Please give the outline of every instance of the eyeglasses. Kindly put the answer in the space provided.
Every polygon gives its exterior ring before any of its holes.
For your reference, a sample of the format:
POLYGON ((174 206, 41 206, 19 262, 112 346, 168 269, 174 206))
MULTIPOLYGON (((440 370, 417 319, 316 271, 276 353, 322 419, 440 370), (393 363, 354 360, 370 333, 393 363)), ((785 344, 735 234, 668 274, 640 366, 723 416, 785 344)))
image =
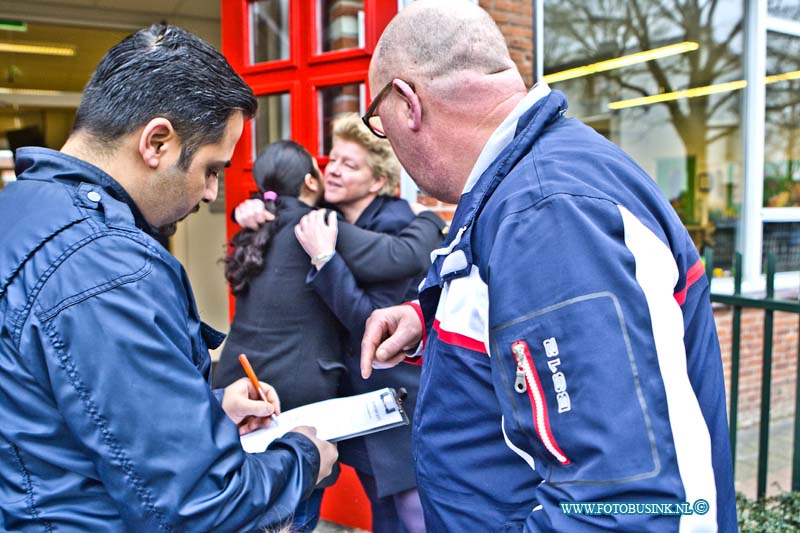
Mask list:
MULTIPOLYGON (((383 128, 380 116, 375 113, 383 98, 391 92, 394 80, 390 80, 375 97, 362 117, 362 121, 373 134, 379 138, 386 138, 383 128)), ((411 82, 406 82, 411 89, 414 90, 414 84, 411 82)))

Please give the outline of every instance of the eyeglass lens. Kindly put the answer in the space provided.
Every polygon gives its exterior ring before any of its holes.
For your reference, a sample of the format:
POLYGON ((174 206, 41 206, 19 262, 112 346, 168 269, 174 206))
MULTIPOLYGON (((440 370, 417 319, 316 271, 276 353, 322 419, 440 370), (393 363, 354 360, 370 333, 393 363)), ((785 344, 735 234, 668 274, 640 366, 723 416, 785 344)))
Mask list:
POLYGON ((369 126, 372 131, 382 135, 384 135, 384 130, 382 124, 381 118, 377 115, 373 115, 369 117, 369 126))

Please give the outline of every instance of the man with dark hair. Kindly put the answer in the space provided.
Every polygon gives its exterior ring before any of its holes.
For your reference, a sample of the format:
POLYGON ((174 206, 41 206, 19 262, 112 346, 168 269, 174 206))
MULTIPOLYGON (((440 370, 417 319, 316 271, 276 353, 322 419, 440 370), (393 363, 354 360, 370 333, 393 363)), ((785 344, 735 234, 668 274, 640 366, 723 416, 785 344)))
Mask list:
POLYGON ((218 52, 198 38, 173 26, 154 26, 130 36, 108 52, 87 85, 73 131, 61 151, 27 147, 17 151, 17 180, 0 192, 0 354, 0 530, 163 531, 253 530, 284 521, 319 480, 328 475, 336 458, 336 446, 316 439, 313 428, 297 428, 261 454, 244 454, 238 435, 265 425, 280 408, 276 393, 267 383, 260 394, 245 378, 218 392, 208 386, 211 363, 207 348, 219 345, 222 336, 200 320, 185 271, 153 238, 160 227, 169 226, 216 196, 218 173, 228 164, 244 123, 257 109, 253 93, 218 52))
POLYGON ((503 35, 486 12, 469 0, 418 0, 399 13, 382 34, 370 64, 369 81, 374 99, 363 119, 376 135, 388 138, 402 164, 421 188, 441 200, 458 203, 446 244, 432 253, 433 263, 420 289, 419 303, 378 310, 369 318, 362 344, 362 375, 405 358, 405 350, 424 342, 424 359, 413 431, 417 481, 428 531, 637 531, 736 531, 737 523, 721 356, 702 262, 684 226, 654 181, 629 156, 587 126, 566 117, 565 96, 541 83, 528 91, 508 51, 503 35))

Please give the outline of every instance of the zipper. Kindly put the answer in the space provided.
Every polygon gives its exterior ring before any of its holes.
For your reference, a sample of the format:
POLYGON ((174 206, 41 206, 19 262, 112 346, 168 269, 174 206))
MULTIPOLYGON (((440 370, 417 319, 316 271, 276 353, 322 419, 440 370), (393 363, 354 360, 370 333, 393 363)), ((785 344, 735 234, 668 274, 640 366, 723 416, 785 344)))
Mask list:
POLYGON ((512 351, 513 351, 517 361, 517 367, 514 387, 516 392, 521 394, 526 392, 527 388, 525 370, 525 357, 524 348, 520 342, 512 344, 512 351))
POLYGON ((534 428, 536 433, 548 452, 563 466, 571 463, 557 444, 551 431, 544 392, 533 364, 529 348, 525 341, 515 341, 511 346, 517 365, 514 389, 519 394, 527 394, 531 403, 534 428))

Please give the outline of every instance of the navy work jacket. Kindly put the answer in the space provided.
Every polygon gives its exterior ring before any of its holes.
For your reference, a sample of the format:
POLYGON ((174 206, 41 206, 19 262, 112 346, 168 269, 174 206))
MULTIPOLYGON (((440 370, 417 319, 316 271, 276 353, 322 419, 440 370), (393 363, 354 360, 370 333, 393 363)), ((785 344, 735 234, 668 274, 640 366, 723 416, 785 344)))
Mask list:
POLYGON ((736 510, 721 357, 703 264, 689 234, 656 183, 626 154, 589 127, 563 115, 568 105, 562 92, 552 91, 533 102, 523 98, 509 124, 514 134, 460 200, 447 241, 437 251, 419 296, 426 323, 424 360, 413 430, 413 446, 418 485, 428 531, 624 532, 737 531, 736 510), (662 512, 650 504, 668 503, 662 512))

